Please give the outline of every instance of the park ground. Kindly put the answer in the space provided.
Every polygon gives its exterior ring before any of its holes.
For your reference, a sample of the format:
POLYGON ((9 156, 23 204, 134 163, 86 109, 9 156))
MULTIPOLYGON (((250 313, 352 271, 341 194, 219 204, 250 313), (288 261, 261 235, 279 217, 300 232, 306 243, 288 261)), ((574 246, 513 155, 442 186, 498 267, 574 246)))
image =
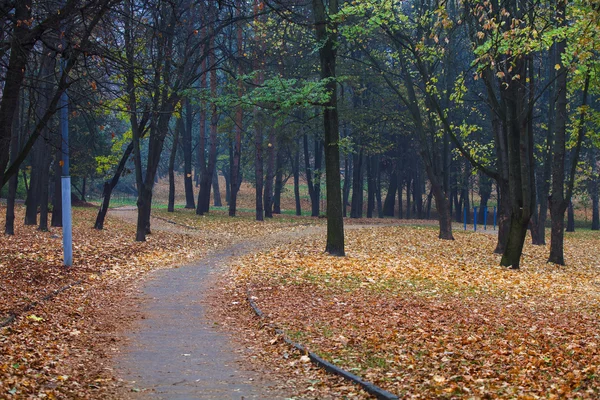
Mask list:
MULTIPOLYGON (((173 214, 155 206, 154 220, 163 222, 164 229, 156 229, 144 244, 134 242, 135 225, 116 210, 109 213, 105 231, 94 231, 95 207, 74 208, 74 267, 62 268, 61 231, 57 227, 45 232, 18 224, 16 236, 0 238, 0 324, 8 324, 0 330, 0 398, 123 398, 131 388, 115 374, 112 357, 134 319, 139 286, 157 270, 185 265, 238 242, 262 242, 268 237, 289 235, 287 239, 235 259, 211 292, 211 318, 232 335, 232 346, 252 346, 247 362, 250 368, 265 372, 288 385, 291 398, 362 398, 369 397, 355 386, 312 367, 301 354, 294 353, 272 329, 277 326, 290 338, 331 362, 404 398, 600 398, 600 329, 600 234, 583 229, 567 234, 565 246, 566 267, 546 263, 549 247, 526 244, 520 271, 499 268, 499 256, 493 254, 496 236, 455 230, 455 241, 438 241, 436 226, 424 221, 370 220, 347 221, 347 225, 366 225, 346 230, 346 258, 324 255, 324 219, 281 215, 264 222, 255 222, 250 211, 231 219, 221 209, 199 218, 192 211, 179 208, 173 214), (249 294, 267 318, 259 321, 247 304, 249 294), (290 235, 311 228, 312 235, 290 235)), ((17 221, 23 221, 23 208, 17 208, 17 221)), ((0 224, 4 225, 4 207, 0 205, 0 224)))

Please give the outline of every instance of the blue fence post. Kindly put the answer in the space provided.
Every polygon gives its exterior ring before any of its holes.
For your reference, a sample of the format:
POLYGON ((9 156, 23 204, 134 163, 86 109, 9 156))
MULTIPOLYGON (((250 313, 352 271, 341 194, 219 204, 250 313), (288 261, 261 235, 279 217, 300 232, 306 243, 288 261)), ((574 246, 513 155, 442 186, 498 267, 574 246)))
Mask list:
POLYGON ((484 216, 483 214, 484 220, 484 230, 487 230, 487 220, 488 208, 486 205, 484 208, 484 216))
POLYGON ((465 206, 464 211, 463 219, 464 227, 465 232, 467 228, 467 222, 466 224, 467 218, 467 207, 466 208, 465 206))
POLYGON ((493 217, 494 221, 494 230, 496 230, 497 217, 496 206, 494 206, 494 213, 493 217))
POLYGON ((474 207, 474 213, 473 217, 474 225, 474 231, 478 230, 477 229, 477 208, 479 207, 474 207))

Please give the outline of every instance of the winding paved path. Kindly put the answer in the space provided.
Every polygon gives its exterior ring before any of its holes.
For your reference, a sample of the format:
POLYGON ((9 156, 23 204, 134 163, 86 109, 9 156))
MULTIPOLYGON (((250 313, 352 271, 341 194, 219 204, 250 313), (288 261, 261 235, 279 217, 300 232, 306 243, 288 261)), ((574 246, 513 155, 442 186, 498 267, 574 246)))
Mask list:
POLYGON ((161 270, 141 288, 145 300, 140 311, 145 318, 136 323, 135 331, 128 335, 128 345, 123 349, 116 366, 123 372, 123 378, 133 383, 134 388, 141 391, 131 395, 135 398, 178 399, 277 399, 285 398, 271 388, 273 384, 256 372, 245 369, 238 354, 226 334, 215 328, 214 323, 206 315, 207 308, 206 295, 217 274, 221 273, 232 255, 238 256, 248 252, 253 247, 248 244, 234 246, 205 258, 196 264, 181 268, 161 270))

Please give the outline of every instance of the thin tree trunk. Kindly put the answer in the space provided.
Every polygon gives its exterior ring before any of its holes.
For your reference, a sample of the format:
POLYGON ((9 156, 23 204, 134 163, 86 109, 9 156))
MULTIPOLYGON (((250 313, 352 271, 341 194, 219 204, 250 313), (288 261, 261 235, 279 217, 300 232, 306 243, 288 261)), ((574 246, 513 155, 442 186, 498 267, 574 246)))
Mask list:
POLYGON ((222 207, 221 193, 220 192, 219 182, 217 169, 215 168, 214 170, 212 182, 213 188, 213 202, 215 207, 222 207))
POLYGON ((266 177, 264 191, 264 198, 265 218, 273 218, 273 181, 275 173, 275 164, 276 146, 277 146, 275 134, 275 128, 271 127, 269 131, 269 142, 267 146, 267 164, 266 177))
POLYGON ((295 206, 297 216, 302 216, 300 197, 300 185, 299 181, 300 175, 300 146, 299 141, 296 145, 294 160, 293 170, 295 206))
POLYGON ((169 184, 168 205, 167 212, 174 212, 175 198, 175 175, 174 170, 179 137, 181 131, 185 129, 182 117, 177 120, 175 131, 173 135, 172 147, 171 150, 168 167, 169 184))
POLYGON ((354 167, 353 178, 351 208, 351 218, 362 218, 363 206, 363 191, 364 161, 363 151, 362 146, 358 152, 359 153, 355 153, 353 163, 354 167))
POLYGON ((569 232, 574 232, 575 230, 574 210, 573 203, 574 202, 570 201, 568 206, 567 213, 567 224, 566 231, 569 232))
MULTIPOLYGON (((207 173, 206 158, 206 121, 207 117, 206 106, 206 102, 202 101, 200 106, 199 121, 199 127, 198 158, 198 168, 199 174, 198 183, 200 187, 198 194, 198 197, 196 205, 196 215, 204 215, 203 200, 204 193, 202 189, 204 183, 204 191, 206 191, 206 183, 205 181, 207 173)), ((207 74, 203 73, 200 79, 200 88, 206 88, 207 82, 207 74)), ((207 62, 203 60, 201 68, 205 71, 207 62)))
POLYGON ((387 193, 384 201, 383 210, 384 216, 389 216, 393 217, 394 215, 395 204, 395 200, 397 189, 398 184, 396 171, 394 167, 389 177, 389 185, 387 193))
POLYGON ((407 203, 406 210, 406 219, 411 219, 411 184, 412 180, 410 176, 409 176, 406 181, 406 205, 407 203))
POLYGON ((263 187, 264 173, 262 151, 263 140, 262 123, 258 121, 259 110, 255 110, 255 125, 254 129, 255 137, 255 182, 256 186, 255 190, 256 212, 256 221, 264 221, 263 195, 263 187))
MULTIPOLYGON (((240 177, 241 141, 243 130, 243 109, 241 104, 236 107, 235 122, 235 136, 233 146, 232 162, 230 164, 230 186, 229 216, 235 216, 237 208, 237 196, 241 180, 240 177)), ((242 23, 238 23, 236 30, 236 42, 238 53, 242 53, 243 43, 243 30, 242 23)), ((240 99, 243 94, 243 82, 240 80, 237 87, 237 94, 240 99)), ((243 72, 242 63, 238 63, 238 74, 242 76, 243 72)), ((243 9, 241 0, 237 12, 240 17, 243 9)))
MULTIPOLYGON (((15 206, 16 194, 18 186, 18 172, 10 178, 7 199, 7 203, 5 227, 5 234, 10 235, 14 235, 15 206)), ((10 163, 14 162, 19 150, 20 124, 21 120, 19 102, 17 99, 17 106, 15 110, 15 115, 12 121, 13 126, 12 127, 10 149, 10 163)))
POLYGON ((599 201, 598 176, 598 169, 596 163, 597 155, 597 149, 593 144, 589 152, 591 168, 591 175, 589 189, 592 206, 592 230, 600 230, 600 212, 599 201))
POLYGON ((375 160, 375 156, 368 156, 367 159, 367 218, 373 218, 373 214, 375 206, 375 190, 376 192, 375 185, 375 173, 373 164, 373 160, 375 160))
POLYGON ((101 206, 98 212, 94 227, 95 229, 102 230, 105 219, 106 214, 108 210, 110 203, 112 192, 118 183, 121 176, 125 168, 127 162, 133 150, 133 141, 127 147, 124 152, 119 163, 111 180, 104 183, 103 192, 103 201, 101 206))
POLYGON ((346 155, 344 158, 344 172, 343 195, 343 216, 346 217, 347 215, 347 209, 352 179, 352 159, 350 155, 346 155))
POLYGON ((281 196, 283 189, 284 184, 283 179, 283 150, 281 146, 278 146, 276 160, 275 185, 274 189, 273 204, 273 214, 281 214, 281 196))
POLYGON ((398 201, 398 219, 403 219, 403 183, 402 174, 398 172, 397 177, 397 181, 398 201))
POLYGON ((53 227, 62 227, 62 186, 61 182, 62 168, 60 164, 60 161, 62 157, 61 146, 60 147, 61 140, 60 136, 56 135, 54 144, 55 148, 54 155, 54 188, 52 212, 51 225, 53 227))
POLYGON ((195 202, 193 188, 192 163, 192 141, 193 115, 192 106, 190 100, 186 98, 185 103, 185 114, 186 122, 182 132, 182 147, 184 158, 184 184, 186 200, 185 209, 195 209, 195 202))

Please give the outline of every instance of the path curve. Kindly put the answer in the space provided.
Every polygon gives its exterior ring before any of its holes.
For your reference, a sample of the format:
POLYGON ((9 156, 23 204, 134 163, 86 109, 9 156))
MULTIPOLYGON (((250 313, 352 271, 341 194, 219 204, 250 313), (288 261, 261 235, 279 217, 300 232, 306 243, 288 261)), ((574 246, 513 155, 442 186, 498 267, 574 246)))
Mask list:
MULTIPOLYGON (((281 399, 288 398, 277 384, 257 371, 253 371, 246 367, 242 353, 249 350, 237 348, 232 339, 207 316, 209 294, 218 278, 224 274, 235 258, 257 251, 264 250, 276 245, 296 238, 324 232, 324 227, 310 226, 303 230, 269 236, 259 241, 246 241, 223 249, 187 266, 156 271, 140 288, 142 300, 138 311, 142 317, 135 322, 131 331, 126 333, 124 343, 114 361, 117 373, 126 383, 127 397, 135 399, 281 399)), ((178 227, 153 217, 152 222, 153 229, 173 231, 178 227)), ((120 209, 117 215, 125 220, 132 220, 134 210, 120 209)))

